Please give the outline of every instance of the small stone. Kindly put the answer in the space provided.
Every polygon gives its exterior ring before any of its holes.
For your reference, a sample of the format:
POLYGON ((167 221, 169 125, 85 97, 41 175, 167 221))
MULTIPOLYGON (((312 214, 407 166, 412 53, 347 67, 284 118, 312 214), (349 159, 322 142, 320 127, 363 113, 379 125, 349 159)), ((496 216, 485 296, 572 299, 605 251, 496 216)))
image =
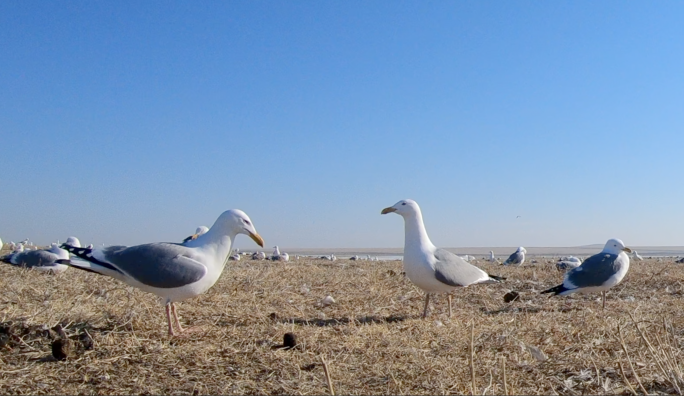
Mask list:
POLYGON ((510 291, 503 296, 504 302, 509 303, 518 300, 520 296, 519 297, 519 293, 514 291, 510 291))
POLYGON ((67 338, 59 338, 52 342, 52 355, 56 360, 61 361, 66 360, 71 354, 72 350, 71 341, 67 338))
POLYGON ((291 349, 297 346, 297 338, 295 334, 289 332, 284 334, 283 348, 287 349, 291 349))
POLYGON ((329 295, 328 294, 321 302, 322 306, 328 306, 335 303, 335 301, 333 297, 329 295))

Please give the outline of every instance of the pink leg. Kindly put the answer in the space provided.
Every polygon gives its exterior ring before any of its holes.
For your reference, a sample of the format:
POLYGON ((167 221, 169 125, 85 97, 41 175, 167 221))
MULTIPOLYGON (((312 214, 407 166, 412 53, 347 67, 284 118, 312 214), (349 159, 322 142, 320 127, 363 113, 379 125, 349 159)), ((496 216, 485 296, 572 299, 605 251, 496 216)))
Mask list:
POLYGON ((171 305, 172 312, 175 320, 176 326, 178 327, 179 331, 179 332, 183 332, 184 330, 181 325, 177 316, 175 303, 172 302, 170 305, 171 305))
POLYGON ((166 313, 168 324, 168 332, 170 336, 174 336, 174 331, 172 326, 171 313, 171 303, 167 303, 166 306, 166 313))

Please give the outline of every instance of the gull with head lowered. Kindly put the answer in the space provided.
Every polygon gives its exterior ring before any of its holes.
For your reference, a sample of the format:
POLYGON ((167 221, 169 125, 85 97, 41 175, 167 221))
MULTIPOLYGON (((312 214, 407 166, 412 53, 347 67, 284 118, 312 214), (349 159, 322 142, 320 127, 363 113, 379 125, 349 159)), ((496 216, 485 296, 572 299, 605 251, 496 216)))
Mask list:
POLYGON ((603 302, 603 307, 605 310, 605 292, 612 287, 620 283, 628 271, 630 263, 629 257, 625 252, 631 253, 631 249, 625 246, 623 242, 619 239, 609 239, 601 252, 584 260, 581 265, 567 272, 562 284, 544 291, 540 293, 554 293, 554 295, 566 295, 574 293, 586 293, 599 291, 602 292, 603 302))
MULTIPOLYGON (((498 283, 506 278, 490 275, 447 250, 435 247, 430 240, 425 228, 420 208, 415 201, 408 199, 399 201, 394 205, 381 210, 381 214, 396 213, 403 217, 405 225, 405 239, 403 259, 404 269, 408 278, 417 286, 426 292, 426 298, 423 315, 423 319, 427 316, 430 294, 440 292, 450 292, 459 287, 466 287, 470 285, 484 283, 498 283)), ((451 294, 448 293, 449 317, 452 313, 452 307, 451 294)))
POLYGON ((82 260, 73 259, 69 265, 84 270, 112 277, 147 292, 160 296, 165 303, 169 335, 175 335, 171 318, 172 313, 179 332, 183 331, 176 312, 175 302, 191 298, 203 293, 213 286, 220 276, 223 270, 237 234, 246 234, 263 248, 263 241, 249 218, 244 212, 235 209, 223 212, 208 232, 193 240, 183 243, 152 243, 128 247, 124 246, 112 246, 94 249, 80 248, 65 244, 61 245, 82 260))

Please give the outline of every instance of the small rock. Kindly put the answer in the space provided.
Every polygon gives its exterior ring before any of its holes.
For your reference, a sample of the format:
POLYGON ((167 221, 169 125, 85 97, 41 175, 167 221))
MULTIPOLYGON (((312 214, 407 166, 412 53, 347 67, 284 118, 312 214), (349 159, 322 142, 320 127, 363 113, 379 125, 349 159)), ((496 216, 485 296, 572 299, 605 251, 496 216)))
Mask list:
POLYGON ((335 301, 333 297, 329 295, 328 295, 321 301, 321 305, 325 307, 335 303, 335 301))
POLYGON ((287 349, 291 349, 297 346, 297 338, 295 334, 289 332, 284 334, 283 348, 287 349))
POLYGON ((444 325, 443 324, 441 321, 437 320, 434 323, 436 327, 440 327, 444 325))
POLYGON ((520 296, 518 292, 514 291, 510 291, 503 296, 504 302, 509 303, 510 303, 519 299, 520 296))
POLYGON ((71 341, 67 338, 59 338, 52 342, 52 355, 56 360, 61 361, 65 360, 71 355, 72 349, 71 341))
POLYGON ((85 350, 92 350, 94 346, 94 342, 92 338, 88 332, 84 330, 79 336, 79 340, 81 344, 85 350))

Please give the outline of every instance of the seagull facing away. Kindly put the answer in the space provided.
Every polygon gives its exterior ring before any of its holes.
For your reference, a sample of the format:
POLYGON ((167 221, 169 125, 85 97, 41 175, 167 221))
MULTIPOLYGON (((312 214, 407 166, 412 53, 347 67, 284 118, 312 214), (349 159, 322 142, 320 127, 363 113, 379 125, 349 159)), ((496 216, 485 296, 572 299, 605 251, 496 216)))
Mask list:
POLYGON ((69 254, 66 250, 59 248, 57 244, 53 243, 49 249, 33 250, 23 250, 23 244, 21 249, 3 257, 2 261, 19 267, 30 268, 40 271, 51 272, 56 274, 63 272, 68 268, 69 259, 69 254))
POLYGON ((516 251, 512 254, 509 257, 503 264, 504 265, 513 265, 520 266, 524 263, 526 250, 525 248, 521 246, 522 247, 518 247, 516 251))
POLYGON ((490 251, 489 254, 490 254, 489 261, 491 262, 495 262, 496 260, 495 256, 493 251, 490 251))
MULTIPOLYGON (((405 239, 403 259, 404 270, 409 279, 417 286, 426 292, 426 297, 423 318, 427 316, 430 294, 440 292, 450 292, 459 287, 466 287, 473 284, 486 283, 498 283, 506 278, 489 275, 479 268, 468 263, 456 255, 446 250, 435 247, 430 240, 425 228, 420 208, 415 201, 408 199, 399 201, 394 205, 381 210, 381 214, 395 213, 400 215, 404 218, 405 228, 405 239)), ((451 294, 448 293, 449 313, 450 318, 452 313, 451 294)))
POLYGON ((571 270, 566 273, 563 283, 540 293, 554 293, 554 295, 566 295, 574 293, 587 293, 599 291, 602 292, 603 302, 603 307, 605 310, 605 291, 620 283, 626 274, 629 268, 630 261, 628 256, 625 252, 631 253, 631 249, 625 246, 623 242, 619 239, 609 239, 601 252, 588 258, 578 267, 571 270))
POLYGON ((205 226, 201 226, 197 227, 196 231, 193 235, 189 236, 183 240, 183 244, 189 241, 197 239, 200 236, 208 232, 209 228, 205 226))
POLYGON ((223 270, 237 234, 246 234, 263 248, 263 240, 246 214, 240 210, 232 209, 222 213, 208 232, 195 239, 182 244, 176 243, 152 243, 128 247, 124 246, 110 246, 96 249, 78 248, 65 244, 61 245, 82 260, 72 259, 71 266, 88 271, 112 277, 144 291, 160 296, 165 303, 169 335, 174 336, 174 331, 171 318, 172 313, 179 332, 183 332, 176 311, 175 302, 194 297, 205 292, 215 284, 223 270))

